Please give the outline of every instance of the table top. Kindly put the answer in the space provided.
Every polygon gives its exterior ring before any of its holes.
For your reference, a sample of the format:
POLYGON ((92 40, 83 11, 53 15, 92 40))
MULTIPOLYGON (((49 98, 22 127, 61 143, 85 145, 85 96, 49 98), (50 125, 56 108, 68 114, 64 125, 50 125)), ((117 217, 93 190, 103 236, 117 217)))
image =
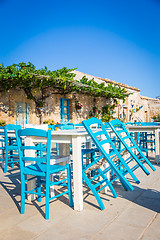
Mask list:
POLYGON ((51 135, 61 135, 72 136, 70 135, 74 136, 78 136, 76 135, 81 136, 88 135, 88 133, 84 130, 86 129, 70 129, 66 130, 61 130, 53 131, 52 130, 51 135))
POLYGON ((126 125, 125 127, 129 130, 139 130, 137 131, 143 130, 141 131, 148 130, 153 130, 160 129, 160 125, 153 125, 149 126, 149 125, 144 126, 138 125, 137 126, 131 125, 126 125))

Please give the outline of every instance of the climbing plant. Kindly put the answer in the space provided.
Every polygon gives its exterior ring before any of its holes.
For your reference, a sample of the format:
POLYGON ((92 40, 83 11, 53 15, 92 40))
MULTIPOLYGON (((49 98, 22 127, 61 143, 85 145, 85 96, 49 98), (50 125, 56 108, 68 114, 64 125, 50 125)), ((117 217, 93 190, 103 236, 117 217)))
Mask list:
POLYGON ((0 91, 5 92, 11 89, 23 89, 26 94, 27 98, 33 100, 35 103, 38 114, 41 115, 41 108, 44 107, 45 101, 51 94, 65 94, 69 93, 74 92, 91 95, 95 97, 104 97, 107 99, 112 99, 115 104, 118 98, 124 101, 127 95, 124 88, 117 87, 112 84, 108 84, 107 86, 103 83, 98 84, 94 79, 88 80, 84 75, 81 80, 76 80, 75 77, 77 75, 72 72, 75 69, 68 69, 65 67, 61 69, 52 71, 45 66, 44 68, 38 69, 30 62, 26 63, 22 62, 21 63, 8 66, 4 66, 4 64, 0 64, 0 91))
POLYGON ((115 106, 114 104, 112 105, 107 105, 102 107, 102 117, 101 118, 103 122, 107 122, 111 120, 113 116, 113 110, 115 106))
POLYGON ((156 122, 160 122, 160 114, 157 115, 152 117, 155 123, 156 122))
POLYGON ((81 80, 79 81, 83 84, 84 84, 84 88, 83 85, 81 90, 81 91, 85 90, 85 86, 87 85, 90 93, 92 93, 95 97, 102 96, 107 98, 108 99, 112 99, 114 103, 117 103, 118 98, 119 99, 123 99, 121 100, 125 101, 125 99, 128 95, 125 90, 125 89, 118 86, 116 86, 112 84, 105 85, 105 82, 100 83, 100 84, 95 81, 93 77, 91 80, 87 80, 89 79, 85 77, 87 76, 83 76, 81 80))

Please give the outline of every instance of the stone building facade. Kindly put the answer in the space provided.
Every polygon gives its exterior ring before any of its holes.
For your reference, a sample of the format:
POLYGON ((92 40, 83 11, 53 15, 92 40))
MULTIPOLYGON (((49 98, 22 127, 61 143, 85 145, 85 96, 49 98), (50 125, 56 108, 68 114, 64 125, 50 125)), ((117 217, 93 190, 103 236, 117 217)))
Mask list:
MULTIPOLYGON (((106 100, 105 98, 90 96, 83 94, 71 93, 73 94, 59 95, 52 95, 46 99, 45 107, 41 109, 42 115, 42 122, 46 120, 54 120, 55 123, 63 121, 68 121, 76 123, 80 123, 84 119, 88 118, 95 113, 92 109, 96 107, 97 111, 99 110, 108 103, 110 103, 110 100, 106 100), (75 104, 76 101, 80 102, 83 106, 80 111, 76 111, 75 104)), ((125 88, 127 93, 131 93, 126 99, 124 104, 121 99, 115 108, 113 115, 114 118, 119 118, 125 122, 132 121, 151 121, 153 116, 160 114, 160 100, 141 96, 139 89, 132 87, 106 79, 101 78, 86 74, 76 71, 73 72, 76 74, 76 79, 81 79, 85 75, 89 79, 93 79, 99 83, 104 82, 107 84, 110 83, 125 88)), ((39 124, 39 118, 36 111, 35 104, 32 100, 27 99, 25 93, 21 90, 10 90, 5 94, 0 92, 0 121, 5 121, 8 125, 8 123, 19 124, 23 125, 27 123, 39 124)))
POLYGON ((160 112, 160 100, 142 96, 140 94, 140 89, 116 82, 106 78, 106 79, 101 78, 92 76, 92 75, 82 73, 78 71, 73 71, 76 75, 76 79, 81 79, 84 75, 89 79, 95 78, 93 79, 98 83, 105 82, 106 84, 110 83, 120 87, 125 88, 126 92, 130 94, 126 99, 125 104, 121 99, 118 103, 115 109, 113 116, 114 118, 118 118, 125 122, 131 121, 132 122, 136 121, 139 122, 151 122, 153 117, 153 116, 157 116, 160 112))

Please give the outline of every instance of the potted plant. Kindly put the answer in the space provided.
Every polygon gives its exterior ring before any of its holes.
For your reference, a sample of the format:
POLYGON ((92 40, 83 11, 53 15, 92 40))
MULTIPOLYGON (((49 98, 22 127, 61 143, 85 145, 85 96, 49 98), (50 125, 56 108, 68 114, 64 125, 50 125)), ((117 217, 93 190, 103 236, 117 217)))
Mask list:
POLYGON ((160 115, 159 114, 156 116, 151 117, 153 118, 154 122, 160 122, 160 115))
POLYGON ((43 124, 54 125, 56 124, 54 120, 50 119, 46 119, 48 120, 44 120, 43 123, 43 124))
POLYGON ((5 120, 0 120, 0 126, 5 126, 6 124, 5 120))
POLYGON ((81 108, 84 106, 78 101, 75 101, 75 107, 77 112, 81 112, 81 108))

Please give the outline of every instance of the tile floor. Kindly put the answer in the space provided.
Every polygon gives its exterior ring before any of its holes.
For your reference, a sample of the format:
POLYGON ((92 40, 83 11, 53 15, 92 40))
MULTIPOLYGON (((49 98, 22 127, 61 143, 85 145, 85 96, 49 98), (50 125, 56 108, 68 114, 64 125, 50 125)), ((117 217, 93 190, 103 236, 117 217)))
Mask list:
MULTIPOLYGON (((151 169, 151 173, 148 177, 139 169, 137 169, 136 174, 141 182, 139 185, 132 183, 134 187, 134 191, 130 192, 123 190, 120 184, 115 183, 114 186, 118 194, 118 198, 114 199, 110 193, 104 194, 100 194, 106 207, 102 212, 99 208, 93 195, 84 186, 84 210, 81 212, 77 212, 70 208, 67 197, 64 196, 54 201, 50 204, 50 220, 44 220, 44 200, 41 204, 36 201, 32 203, 26 200, 26 208, 24 216, 19 213, 20 203, 20 177, 17 173, 17 170, 10 169, 8 173, 5 175, 0 167, 0 240, 26 240, 24 239, 48 240, 52 239, 57 240, 87 239, 98 240, 160 240, 160 165, 155 164, 156 170, 154 173, 151 169)), ((154 158, 151 158, 151 161, 154 165, 154 158)))

